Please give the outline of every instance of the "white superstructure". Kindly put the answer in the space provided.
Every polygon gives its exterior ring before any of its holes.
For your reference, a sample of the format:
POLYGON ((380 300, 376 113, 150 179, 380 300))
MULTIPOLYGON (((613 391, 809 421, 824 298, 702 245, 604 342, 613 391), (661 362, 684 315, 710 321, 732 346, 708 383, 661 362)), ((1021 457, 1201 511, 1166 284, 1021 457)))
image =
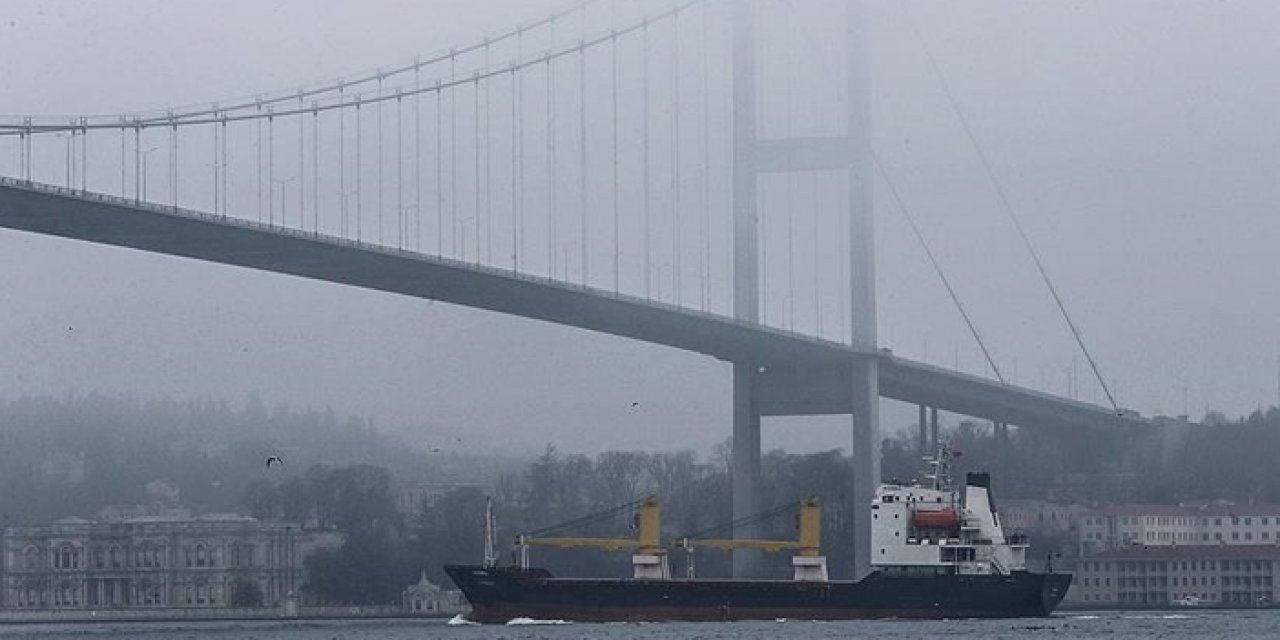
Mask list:
POLYGON ((1025 570, 1026 540, 1018 536, 1005 537, 990 491, 990 479, 987 473, 969 473, 962 492, 952 488, 949 475, 952 453, 945 445, 936 457, 928 459, 930 485, 881 484, 872 503, 872 568, 885 573, 920 575, 953 574, 1005 574, 1025 570))

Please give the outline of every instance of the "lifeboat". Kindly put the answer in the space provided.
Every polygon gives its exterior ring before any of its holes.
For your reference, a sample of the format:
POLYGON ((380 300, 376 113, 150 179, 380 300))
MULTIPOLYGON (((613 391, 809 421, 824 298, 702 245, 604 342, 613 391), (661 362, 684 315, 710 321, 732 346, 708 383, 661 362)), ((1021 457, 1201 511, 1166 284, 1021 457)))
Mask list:
POLYGON ((931 510, 915 510, 912 514, 912 525, 918 529, 957 529, 960 525, 960 516, 956 508, 948 507, 943 509, 931 510))

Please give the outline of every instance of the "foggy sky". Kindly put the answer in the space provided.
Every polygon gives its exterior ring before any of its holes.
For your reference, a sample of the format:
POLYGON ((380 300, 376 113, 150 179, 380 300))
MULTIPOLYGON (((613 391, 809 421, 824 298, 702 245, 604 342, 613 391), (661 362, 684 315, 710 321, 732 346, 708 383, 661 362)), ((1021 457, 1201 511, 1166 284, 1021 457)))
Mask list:
MULTIPOLYGON (((872 142, 1009 378, 1064 395, 1074 357, 1079 398, 1104 401, 1009 222, 927 59, 931 51, 1110 383, 1114 379, 1121 405, 1149 414, 1220 409, 1235 415, 1277 402, 1280 296, 1275 257, 1280 238, 1280 5, 1252 2, 875 2, 870 5, 872 142)), ((256 390, 266 402, 331 407, 425 439, 466 432, 469 446, 536 447, 551 441, 566 449, 707 447, 729 435, 729 366, 666 348, 488 313, 281 276, 5 231, 0 240, 0 397, 97 392, 143 397, 223 398, 240 403, 256 390)), ((510 23, 541 17, 561 2, 307 2, 105 3, 10 0, 0 10, 0 114, 110 113, 222 99, 339 77, 473 40, 510 23)), ((982 373, 978 351, 878 179, 876 183, 879 341, 901 355, 982 373)), ((847 446, 847 419, 794 421, 796 432, 767 423, 765 446, 787 441, 789 447, 847 446)), ((885 429, 910 419, 910 412, 889 411, 885 429)))

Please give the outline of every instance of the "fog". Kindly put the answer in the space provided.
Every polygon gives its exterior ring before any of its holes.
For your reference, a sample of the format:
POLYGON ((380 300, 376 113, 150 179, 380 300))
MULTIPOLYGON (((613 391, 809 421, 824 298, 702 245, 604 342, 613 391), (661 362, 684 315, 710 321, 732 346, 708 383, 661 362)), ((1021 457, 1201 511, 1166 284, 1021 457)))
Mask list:
MULTIPOLYGON (((1152 413, 1199 415, 1210 408, 1236 415, 1279 403, 1280 289, 1274 252, 1280 244, 1280 72, 1280 5, 1252 2, 871 2, 868 13, 871 142, 1010 381, 1106 404, 1080 353, 1001 207, 995 189, 945 92, 946 82, 1122 406, 1152 413)), ((135 397, 217 398, 240 404, 257 392, 268 404, 321 407, 372 419, 379 428, 433 440, 444 434, 468 433, 467 448, 530 452, 551 441, 568 450, 708 448, 730 435, 730 368, 706 357, 623 339, 442 304, 258 272, 6 231, 0 237, 0 396, 105 394, 135 397)), ((472 41, 561 7, 561 2, 337 2, 97 3, 9 0, 0 14, 0 114, 85 114, 125 112, 227 99, 337 78, 472 41)), ((879 179, 875 187, 879 343, 900 355, 983 374, 981 355, 879 179)), ((794 64, 799 86, 820 86, 830 66, 821 56, 825 4, 767 1, 771 11, 792 12, 796 37, 771 43, 764 56, 794 64)), ((765 445, 801 450, 848 446, 848 419, 767 421, 765 445)), ((912 410, 885 405, 887 431, 913 421, 912 410)), ((766 320, 786 325, 789 306, 777 297, 765 303, 766 320)))

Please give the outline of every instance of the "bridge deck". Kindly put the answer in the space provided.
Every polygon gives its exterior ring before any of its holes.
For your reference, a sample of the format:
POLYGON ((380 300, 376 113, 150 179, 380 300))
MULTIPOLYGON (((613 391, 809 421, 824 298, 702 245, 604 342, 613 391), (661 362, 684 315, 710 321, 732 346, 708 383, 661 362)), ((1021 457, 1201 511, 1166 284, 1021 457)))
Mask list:
POLYGON ((1018 425, 1054 427, 1105 427, 1137 424, 1136 419, 1099 407, 881 354, 860 353, 843 344, 631 296, 475 264, 193 211, 139 203, 119 198, 0 178, 0 227, 280 273, 457 304, 592 330, 700 353, 727 361, 754 363, 762 368, 756 381, 763 415, 795 415, 849 412, 849 364, 858 357, 880 357, 880 390, 885 397, 1018 425))

